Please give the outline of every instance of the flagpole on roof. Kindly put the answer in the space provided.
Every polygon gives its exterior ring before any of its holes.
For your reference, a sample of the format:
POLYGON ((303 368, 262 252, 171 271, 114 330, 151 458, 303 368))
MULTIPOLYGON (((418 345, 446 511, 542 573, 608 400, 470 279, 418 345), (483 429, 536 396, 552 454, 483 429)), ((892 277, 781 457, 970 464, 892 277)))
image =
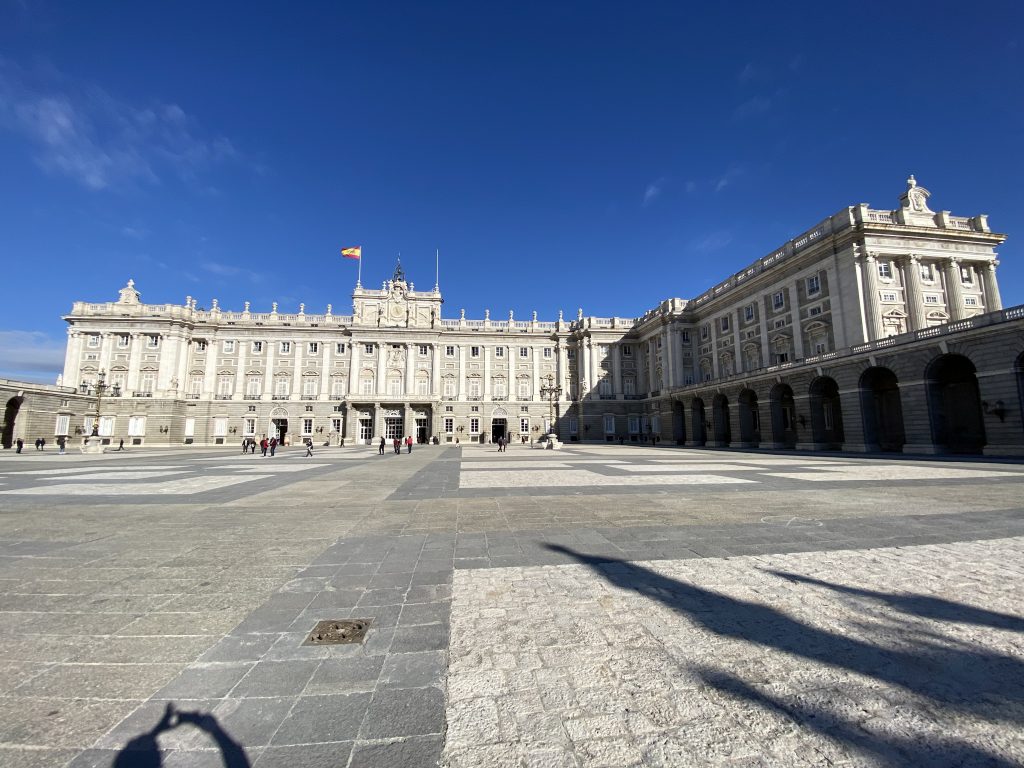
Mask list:
POLYGON ((434 291, 439 293, 439 249, 435 249, 435 282, 434 291))
POLYGON ((357 280, 356 289, 361 288, 361 275, 362 255, 362 251, 360 248, 359 260, 358 258, 357 276, 357 280))

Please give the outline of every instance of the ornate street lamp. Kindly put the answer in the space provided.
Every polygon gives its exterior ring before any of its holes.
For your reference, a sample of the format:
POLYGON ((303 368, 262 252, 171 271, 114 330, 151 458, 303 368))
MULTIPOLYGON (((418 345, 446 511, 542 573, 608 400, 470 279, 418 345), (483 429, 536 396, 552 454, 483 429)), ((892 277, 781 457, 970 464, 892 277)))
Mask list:
MULTIPOLYGON (((94 420, 91 436, 99 436, 102 398, 109 387, 105 380, 106 372, 100 369, 94 387, 96 394, 96 402, 94 420)), ((83 381, 81 388, 84 393, 89 388, 87 383, 83 381)), ((114 385, 114 395, 119 395, 119 389, 118 385, 114 385)))
POLYGON ((560 397, 563 391, 561 386, 555 383, 554 375, 550 374, 543 379, 543 383, 540 389, 540 393, 542 397, 547 399, 549 403, 549 424, 550 434, 555 434, 555 424, 554 409, 555 403, 560 397))

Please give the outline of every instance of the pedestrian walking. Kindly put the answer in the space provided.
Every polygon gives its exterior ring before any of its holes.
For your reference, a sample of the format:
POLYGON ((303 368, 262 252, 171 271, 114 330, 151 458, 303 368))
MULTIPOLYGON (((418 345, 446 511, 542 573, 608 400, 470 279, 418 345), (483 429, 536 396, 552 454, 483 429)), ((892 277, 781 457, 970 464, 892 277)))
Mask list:
POLYGON ((46 442, 45 438, 40 438, 40 450, 45 451, 45 448, 46 442))
POLYGON ((119 441, 119 445, 117 449, 117 451, 123 451, 124 449, 124 441, 125 440, 121 439, 119 441))
POLYGON ((271 457, 274 457, 276 452, 276 448, 278 445, 278 441, 276 437, 271 437, 269 444, 269 452, 271 457))
POLYGON ((266 458, 269 442, 265 436, 260 440, 261 455, 266 458))
POLYGON ((379 455, 385 455, 385 438, 383 435, 380 437, 379 450, 379 455))
POLYGON ((16 453, 18 454, 22 453, 24 442, 22 438, 17 438, 16 443, 16 453))
POLYGON ((411 455, 413 444, 413 440, 411 436, 407 436, 406 439, 407 453, 411 455))
POLYGON ((244 454, 248 452, 249 442, 248 438, 243 438, 242 443, 242 453, 244 454))
POLYGON ((305 442, 307 450, 305 456, 308 457, 313 457, 313 443, 311 439, 307 438, 305 442))
POLYGON ((65 454, 65 439, 62 435, 57 438, 57 443, 60 455, 65 454))
POLYGON ((393 448, 396 455, 400 454, 401 450, 401 441, 397 436, 393 440, 393 448))

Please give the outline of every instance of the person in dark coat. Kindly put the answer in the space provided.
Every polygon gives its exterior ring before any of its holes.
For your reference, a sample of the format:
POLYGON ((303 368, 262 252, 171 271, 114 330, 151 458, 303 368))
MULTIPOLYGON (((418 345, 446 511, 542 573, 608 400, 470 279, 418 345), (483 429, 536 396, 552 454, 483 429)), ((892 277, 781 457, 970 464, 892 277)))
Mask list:
POLYGON ((385 455, 385 447, 386 443, 385 438, 383 435, 380 437, 379 450, 379 455, 385 455))

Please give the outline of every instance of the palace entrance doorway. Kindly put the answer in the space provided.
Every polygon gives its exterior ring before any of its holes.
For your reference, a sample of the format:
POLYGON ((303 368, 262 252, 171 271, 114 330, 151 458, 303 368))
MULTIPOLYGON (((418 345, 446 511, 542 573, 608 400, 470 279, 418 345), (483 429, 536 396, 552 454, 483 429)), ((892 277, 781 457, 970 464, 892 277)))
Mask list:
POLYGON ((385 436, 387 440, 402 439, 404 436, 404 421, 402 416, 388 416, 384 418, 385 428, 385 436))
POLYGON ((492 418, 491 437, 492 442, 496 442, 501 438, 508 438, 507 425, 507 420, 504 418, 492 418))
POLYGON ((423 444, 427 442, 429 438, 428 435, 427 418, 419 416, 415 418, 416 428, 416 434, 415 438, 418 443, 423 444))
POLYGON ((5 450, 11 448, 15 439, 15 424, 22 401, 21 397, 13 397, 7 403, 5 408, 2 432, 2 445, 5 450))
POLYGON ((271 418, 271 437, 276 437, 279 444, 284 444, 288 429, 288 418, 271 418))

